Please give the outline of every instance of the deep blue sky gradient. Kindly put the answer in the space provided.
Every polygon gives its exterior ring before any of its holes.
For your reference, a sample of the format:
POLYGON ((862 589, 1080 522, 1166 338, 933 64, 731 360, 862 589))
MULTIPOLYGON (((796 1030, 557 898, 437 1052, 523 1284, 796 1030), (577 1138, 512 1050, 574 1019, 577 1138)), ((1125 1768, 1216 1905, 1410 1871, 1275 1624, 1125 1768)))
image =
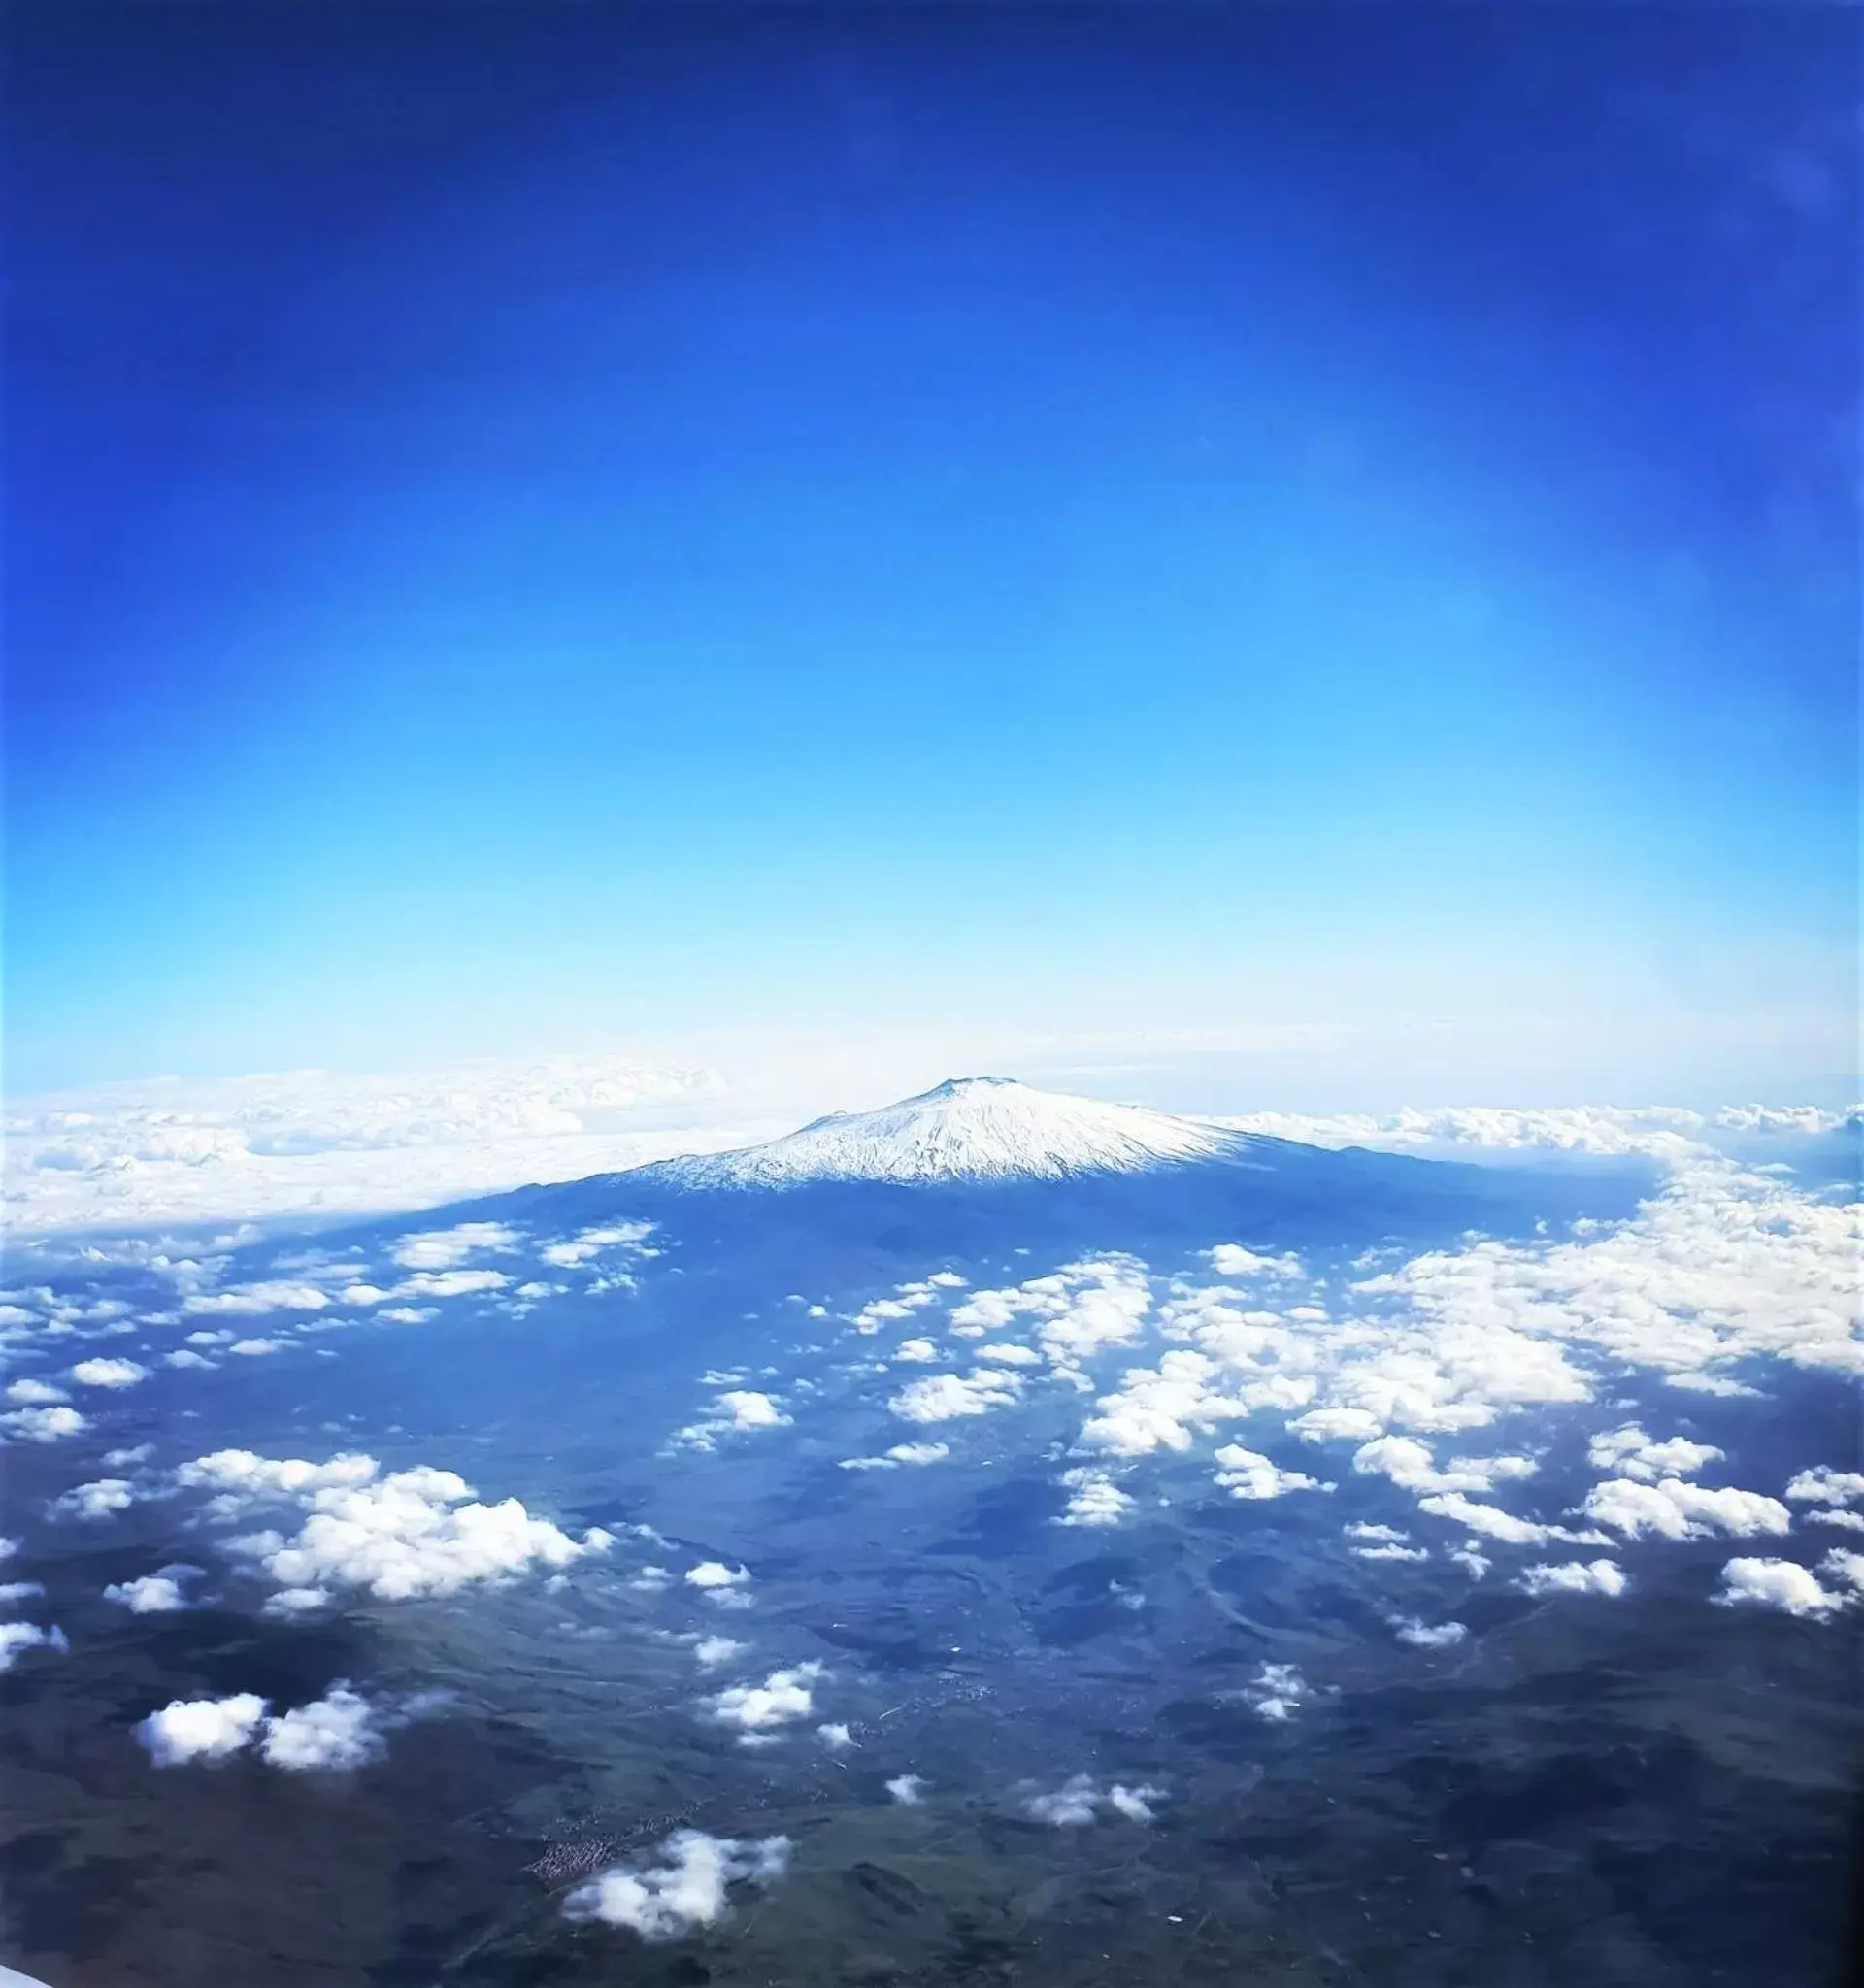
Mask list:
POLYGON ((880 1027, 904 1014, 1159 1028, 1563 1011, 1574 1053, 1539 1089, 1642 1065, 1732 1094, 1759 1082, 1843 1089, 1855 944, 1857 17, 1837 9, 690 10, 277 7, 105 10, 79 3, 12 19, 7 425, 8 1084, 15 1089, 144 1074, 553 1050, 748 1023, 880 1027))

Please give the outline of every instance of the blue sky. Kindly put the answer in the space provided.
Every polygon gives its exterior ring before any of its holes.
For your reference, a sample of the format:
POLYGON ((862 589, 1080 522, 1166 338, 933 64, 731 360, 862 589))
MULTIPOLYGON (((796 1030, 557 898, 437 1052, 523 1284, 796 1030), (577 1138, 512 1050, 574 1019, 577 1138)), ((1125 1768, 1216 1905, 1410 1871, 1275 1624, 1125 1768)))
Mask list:
POLYGON ((1094 1036, 1414 1024, 1488 1046, 1432 1069, 1433 1095, 1846 1093, 1855 1004, 1855 18, 1835 10, 1408 10, 1180 12, 95 9, 14 18, 7 630, 7 1082, 17 1090, 171 1072, 401 1064, 789 1029, 877 1034, 935 1022, 1094 1036))

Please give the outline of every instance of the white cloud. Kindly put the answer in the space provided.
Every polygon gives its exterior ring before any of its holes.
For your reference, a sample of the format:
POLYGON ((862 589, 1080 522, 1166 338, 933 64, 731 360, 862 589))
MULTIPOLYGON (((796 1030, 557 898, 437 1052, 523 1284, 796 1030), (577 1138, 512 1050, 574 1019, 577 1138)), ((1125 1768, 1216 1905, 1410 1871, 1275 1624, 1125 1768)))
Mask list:
MULTIPOLYGON (((1596 1348, 1612 1358, 1662 1373, 1674 1382, 1720 1390, 1742 1384, 1716 1371, 1745 1359, 1779 1358, 1803 1367, 1854 1373, 1864 1369, 1855 1304, 1859 1210, 1806 1195, 1780 1178, 1707 1158, 1681 1165, 1631 1221, 1614 1226, 1581 1223, 1573 1241, 1538 1246, 1484 1242, 1460 1252, 1433 1252, 1357 1287, 1363 1293, 1399 1299, 1418 1309, 1437 1334, 1502 1335, 1512 1367, 1524 1344, 1557 1357, 1560 1343, 1596 1348)), ((1548 1367, 1520 1400, 1584 1398, 1546 1391, 1557 1373, 1548 1367)))
POLYGON ((34 1405, 61 1403, 69 1399, 63 1390, 34 1377, 24 1377, 10 1384, 4 1392, 8 1402, 23 1405, 34 1405))
POLYGON ((1090 1775, 1082 1773, 1075 1776, 1059 1790, 1029 1798, 1024 1804, 1025 1810, 1033 1819, 1057 1827, 1080 1827, 1093 1824, 1101 1800, 1096 1784, 1090 1775))
POLYGON ((1379 1436, 1384 1427, 1380 1418, 1364 1408, 1332 1407, 1313 1409, 1287 1423, 1289 1430, 1310 1441, 1348 1441, 1361 1442, 1379 1436))
POLYGON ((287 1342, 267 1338, 247 1338, 235 1341, 226 1347, 227 1354, 244 1357, 260 1357, 275 1354, 285 1349, 287 1342))
POLYGON ((923 1800, 922 1791, 927 1784, 920 1776, 911 1773, 904 1773, 886 1781, 884 1785, 887 1792, 897 1804, 908 1806, 920 1806, 923 1800))
POLYGON ((1267 1457, 1233 1443, 1216 1449, 1213 1460, 1220 1467, 1215 1481, 1235 1498, 1252 1501, 1272 1500, 1296 1490, 1332 1488, 1319 1485, 1315 1479, 1298 1472, 1281 1470, 1267 1457))
POLYGON ((172 1701, 166 1707, 146 1717, 135 1729, 136 1736, 158 1767, 171 1767, 201 1760, 222 1760, 242 1750, 256 1734, 266 1710, 266 1700, 252 1693, 241 1693, 219 1700, 172 1701))
POLYGON ((69 1370, 69 1378, 76 1383, 86 1387, 116 1390, 134 1386, 148 1377, 150 1370, 136 1362, 123 1358, 98 1357, 80 1361, 69 1370))
POLYGON ((1725 1452, 1714 1446, 1696 1443, 1680 1437, 1661 1441, 1652 1441, 1638 1424, 1628 1424, 1613 1431, 1593 1435, 1588 1447, 1588 1461, 1594 1469, 1612 1471, 1641 1481, 1653 1482, 1664 1476, 1679 1477, 1690 1475, 1712 1461, 1722 1460, 1725 1452))
POLYGON ((182 1610, 191 1606, 182 1587, 183 1581, 201 1573, 198 1569, 178 1566, 164 1569, 156 1574, 142 1576, 127 1582, 108 1585, 103 1590, 104 1599, 126 1607, 133 1614, 171 1612, 182 1610))
POLYGON ((1749 1605, 1776 1609, 1798 1617, 1817 1617, 1834 1613, 1846 1606, 1846 1597, 1824 1588, 1811 1572, 1794 1562, 1778 1559, 1741 1557, 1728 1561, 1723 1571, 1723 1588, 1711 1599, 1720 1606, 1749 1605))
POLYGON ((1071 1493, 1067 1507, 1056 1522, 1063 1525, 1099 1527, 1116 1525, 1135 1503, 1132 1497, 1117 1486, 1105 1472, 1077 1467, 1062 1474, 1061 1482, 1071 1493))
POLYGON ((1649 1531, 1673 1540, 1703 1538, 1716 1532, 1748 1537, 1759 1534, 1784 1534, 1790 1529, 1790 1513, 1781 1503, 1766 1496, 1731 1488, 1705 1488, 1668 1477, 1648 1485, 1628 1478, 1616 1478, 1593 1486, 1579 1509, 1586 1516, 1634 1538, 1649 1531))
POLYGON ((256 1742, 261 1759, 285 1772, 345 1771, 359 1767, 382 1754, 385 1731, 433 1702, 416 1698, 397 1705, 371 1702, 341 1679, 320 1699, 271 1716, 265 1699, 249 1692, 218 1700, 177 1701, 139 1723, 135 1734, 159 1768, 228 1758, 256 1742))
POLYGON ((1351 1144, 1415 1152, 1436 1147, 1474 1147, 1496 1151, 1539 1150, 1610 1156, 1649 1154, 1664 1158, 1689 1158, 1705 1150, 1697 1138, 1706 1122, 1700 1113, 1685 1109, 1585 1107, 1524 1109, 1478 1107, 1426 1109, 1409 1108, 1383 1119, 1355 1113, 1330 1116, 1269 1112, 1215 1120, 1236 1129, 1330 1147, 1351 1144))
POLYGON ((88 1420, 76 1409, 67 1405, 21 1408, 0 1416, 0 1428, 24 1441, 47 1443, 83 1434, 88 1427, 88 1420))
POLYGON ((1788 1501, 1835 1506, 1848 1506, 1864 1497, 1864 1473, 1840 1471, 1827 1466, 1818 1466, 1798 1473, 1786 1486, 1784 1496, 1788 1501))
POLYGON ((1463 1493, 1432 1494, 1419 1499, 1419 1510, 1460 1524, 1470 1532, 1511 1544, 1539 1544, 1553 1541, 1581 1543, 1603 1542, 1599 1535, 1575 1532, 1557 1525, 1523 1519, 1499 1508, 1471 1500, 1463 1493))
POLYGON ((850 1471, 889 1470, 898 1468, 923 1466, 946 1460, 950 1454, 949 1445, 943 1442, 906 1442, 891 1446, 883 1455, 842 1459, 838 1468, 850 1471))
POLYGON ((1536 1466, 1530 1459, 1512 1455, 1480 1458, 1456 1457, 1439 1469, 1430 1446, 1412 1437, 1384 1436, 1364 1444, 1356 1450, 1352 1461, 1355 1474, 1387 1475, 1399 1488, 1434 1492, 1490 1491, 1500 1482, 1519 1480, 1535 1474, 1536 1466))
POLYGON ((1523 1571, 1516 1584, 1525 1593, 1535 1596, 1563 1593, 1596 1594, 1612 1597, 1622 1595, 1627 1587, 1626 1577, 1621 1568, 1611 1559, 1599 1558, 1588 1563, 1577 1562, 1533 1565, 1523 1571))
POLYGON ((744 1654, 750 1646, 722 1636, 711 1635, 700 1638, 693 1647, 694 1658, 702 1669, 716 1669, 744 1654))
POLYGON ((1244 1694, 1258 1716, 1272 1723, 1284 1723, 1300 1706, 1312 1698, 1313 1693, 1296 1665, 1264 1663, 1244 1694))
POLYGON ((721 1122, 722 1081, 711 1071, 654 1068, 612 1058, 505 1064, 478 1063, 448 1070, 357 1077, 326 1072, 118 1085, 87 1093, 12 1101, 7 1125, 8 1226, 16 1234, 69 1228, 145 1229, 164 1224, 304 1214, 366 1213, 429 1207, 535 1182, 573 1180, 684 1151, 713 1150, 785 1128, 763 1121, 721 1122), (685 1106, 682 1125, 666 1108, 685 1106))
POLYGON ((732 1567, 718 1561, 708 1561, 697 1565, 686 1572, 684 1578, 687 1583, 703 1591, 717 1592, 748 1584, 752 1576, 744 1566, 732 1567))
POLYGON ((1128 1256, 1113 1254, 1077 1262, 1011 1288, 980 1291, 950 1312, 950 1328, 961 1337, 978 1337, 1014 1328, 1022 1320, 1031 1327, 1042 1353, 1058 1372, 1071 1372, 1108 1347, 1131 1342, 1140 1333, 1152 1299, 1143 1264, 1128 1256))
POLYGON ((739 1430, 749 1430, 788 1425, 791 1419, 769 1394, 753 1390, 729 1390, 716 1396, 716 1406, 728 1418, 732 1427, 739 1430))
POLYGON ((1415 1617, 1399 1617, 1392 1624, 1398 1640, 1415 1647, 1433 1649, 1450 1647, 1462 1642, 1468 1635, 1467 1625, 1457 1621, 1448 1621, 1436 1625, 1430 1625, 1415 1617))
POLYGON ((1091 1825, 1105 1809, 1131 1821, 1148 1823, 1154 1818, 1151 1804, 1163 1798, 1163 1790, 1149 1786, 1130 1788, 1118 1783, 1103 1794, 1091 1774, 1078 1773, 1056 1791, 1028 1798, 1022 1806, 1031 1818, 1060 1829, 1091 1825))
POLYGON ((176 1474, 181 1484, 220 1490, 228 1511, 248 1503, 273 1501, 294 1502, 307 1515, 294 1539, 261 1541, 253 1555, 276 1581, 286 1590, 355 1585, 383 1600, 450 1595, 469 1583, 514 1576, 541 1566, 559 1569, 583 1556, 607 1551, 611 1536, 592 1528, 580 1542, 547 1520, 534 1516, 515 1498, 489 1506, 476 1500, 472 1487, 452 1472, 421 1466, 382 1475, 375 1458, 342 1455, 319 1465, 297 1459, 268 1460, 244 1451, 222 1451, 185 1465, 176 1474))
POLYGON ((31 1623, 16 1622, 0 1623, 0 1673, 11 1670, 20 1654, 27 1649, 44 1648, 62 1653, 69 1647, 62 1631, 31 1623))
POLYGON ((729 1886, 740 1881, 766 1885, 784 1873, 791 1849, 787 1838, 775 1836, 752 1841, 713 1838, 692 1829, 674 1834, 660 1847, 657 1866, 616 1866, 601 1872, 567 1896, 562 1909, 571 1920, 594 1920, 630 1929, 647 1940, 666 1940, 718 1921, 726 1911, 729 1886))
POLYGON ((898 1362, 921 1364, 935 1362, 939 1356, 938 1348, 932 1341, 920 1337, 901 1342, 894 1350, 893 1358, 898 1362))
POLYGON ((1215 1270, 1222 1276, 1265 1276, 1291 1277, 1300 1276, 1302 1267, 1298 1258, 1290 1254, 1272 1256, 1257 1253, 1241 1244, 1227 1243, 1217 1245, 1207 1252, 1215 1270))
POLYGON ((1832 1577, 1837 1578, 1855 1591, 1864 1592, 1864 1554, 1840 1548, 1828 1550, 1819 1563, 1820 1571, 1832 1577))
POLYGON ((515 1230, 504 1224, 483 1221, 461 1223, 448 1230, 417 1233, 401 1238, 392 1251, 393 1261, 402 1268, 418 1271, 437 1271, 460 1267, 476 1255, 514 1252, 519 1248, 521 1240, 515 1230))
POLYGON ((817 1726, 816 1731, 823 1744, 833 1753, 851 1749, 855 1744, 848 1724, 840 1722, 827 1722, 817 1726))
POLYGON ((82 1483, 61 1494, 48 1505, 48 1515, 54 1519, 74 1518, 85 1521, 100 1521, 132 1507, 143 1495, 130 1480, 119 1478, 102 1478, 82 1483))
POLYGON ((737 1729, 742 1739, 765 1735, 813 1714, 814 1707, 812 1686, 826 1673, 821 1663, 813 1661, 771 1673, 762 1683, 732 1686, 715 1696, 708 1704, 708 1715, 716 1722, 737 1729))
POLYGON ((1018 1376, 1012 1372, 984 1369, 964 1377, 948 1373, 910 1383, 888 1401, 889 1410, 901 1419, 926 1424, 983 1414, 1016 1400, 1021 1385, 1018 1376))
POLYGON ((316 1770, 341 1771, 356 1768, 377 1757, 383 1749, 381 1715, 377 1706, 340 1681, 320 1700, 310 1703, 267 1720, 259 1752, 268 1764, 292 1773, 316 1770))
POLYGON ((1013 1367, 1032 1367, 1043 1365, 1043 1354, 1028 1346, 1014 1342, 983 1343, 975 1348, 975 1356, 979 1361, 1013 1367))
POLYGON ((538 1252, 542 1260, 559 1268, 576 1268, 597 1257, 619 1251, 631 1259, 655 1256, 659 1251, 646 1246, 656 1226, 649 1221, 632 1221, 582 1229, 573 1240, 562 1240, 547 1243, 538 1252))

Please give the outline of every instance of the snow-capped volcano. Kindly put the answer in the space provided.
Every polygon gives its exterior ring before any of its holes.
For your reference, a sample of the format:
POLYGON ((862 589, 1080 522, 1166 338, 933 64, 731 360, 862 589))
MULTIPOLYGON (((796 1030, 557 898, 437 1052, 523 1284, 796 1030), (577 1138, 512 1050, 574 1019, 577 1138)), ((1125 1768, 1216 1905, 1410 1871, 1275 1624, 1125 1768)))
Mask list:
POLYGON ((791 1186, 814 1181, 980 1181, 1065 1177, 1094 1173, 1136 1172, 1175 1163, 1245 1157, 1261 1142, 1221 1127, 1137 1108, 1036 1089, 1012 1079, 979 1076, 949 1080, 924 1093, 870 1112, 831 1114, 767 1143, 716 1155, 677 1159, 639 1169, 633 1177, 693 1188, 791 1186))

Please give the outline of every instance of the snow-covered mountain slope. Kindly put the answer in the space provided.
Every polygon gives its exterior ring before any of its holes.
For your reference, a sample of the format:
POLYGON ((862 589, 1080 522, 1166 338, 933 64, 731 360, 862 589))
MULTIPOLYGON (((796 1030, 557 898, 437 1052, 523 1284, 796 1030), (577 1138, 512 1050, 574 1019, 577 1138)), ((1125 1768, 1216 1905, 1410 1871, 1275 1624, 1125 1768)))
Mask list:
POLYGON ((949 1080, 924 1093, 871 1112, 830 1115, 767 1143, 725 1153, 671 1160, 637 1169, 628 1179, 691 1188, 783 1187, 817 1181, 977 1181, 1063 1178, 1092 1174, 1139 1172, 1183 1162, 1244 1159, 1268 1142, 1215 1125, 1136 1108, 1039 1090, 1012 1079, 980 1077, 949 1080))

